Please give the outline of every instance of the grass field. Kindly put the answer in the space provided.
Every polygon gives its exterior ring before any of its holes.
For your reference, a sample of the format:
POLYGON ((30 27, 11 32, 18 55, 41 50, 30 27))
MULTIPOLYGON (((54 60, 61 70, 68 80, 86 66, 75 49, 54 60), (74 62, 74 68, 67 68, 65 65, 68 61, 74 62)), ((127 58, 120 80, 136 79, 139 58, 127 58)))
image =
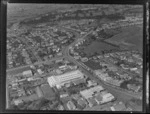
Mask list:
POLYGON ((131 27, 126 27, 121 29, 122 32, 116 35, 109 39, 105 40, 106 41, 110 43, 117 44, 115 45, 123 46, 128 49, 136 49, 140 51, 141 53, 143 49, 142 47, 143 45, 143 32, 142 27, 136 26, 129 26, 131 27))
POLYGON ((103 42, 99 42, 95 41, 91 43, 88 47, 84 48, 84 52, 89 56, 94 54, 95 52, 99 54, 101 54, 102 51, 109 50, 107 51, 115 49, 118 50, 118 48, 103 42))
POLYGON ((99 63, 94 62, 90 60, 84 63, 84 64, 94 70, 101 69, 102 68, 99 63))

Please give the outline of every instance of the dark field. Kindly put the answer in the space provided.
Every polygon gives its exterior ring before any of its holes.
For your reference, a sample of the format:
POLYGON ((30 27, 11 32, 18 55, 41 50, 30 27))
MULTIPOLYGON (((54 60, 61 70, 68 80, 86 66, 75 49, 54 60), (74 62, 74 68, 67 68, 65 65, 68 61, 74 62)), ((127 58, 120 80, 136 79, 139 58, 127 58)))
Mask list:
POLYGON ((123 46, 128 49, 132 49, 139 50, 141 53, 143 49, 142 47, 143 45, 143 32, 142 27, 136 26, 131 26, 129 27, 123 28, 121 33, 118 34, 109 39, 105 40, 105 41, 121 46, 123 46))
POLYGON ((84 63, 84 64, 88 66, 89 67, 94 70, 101 69, 101 67, 99 63, 94 62, 90 60, 84 63))
POLYGON ((84 48, 84 52, 89 56, 94 54, 95 53, 101 54, 103 50, 104 51, 117 50, 118 50, 120 49, 112 45, 102 42, 95 41, 91 43, 88 47, 84 48))

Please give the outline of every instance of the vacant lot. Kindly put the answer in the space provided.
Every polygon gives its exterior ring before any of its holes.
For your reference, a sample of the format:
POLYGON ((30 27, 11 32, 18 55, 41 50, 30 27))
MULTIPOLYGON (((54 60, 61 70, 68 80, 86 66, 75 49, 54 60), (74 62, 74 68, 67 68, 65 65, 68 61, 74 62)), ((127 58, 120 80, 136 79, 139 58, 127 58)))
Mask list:
POLYGON ((109 39, 105 40, 106 41, 117 45, 122 46, 128 49, 136 49, 140 51, 141 52, 142 52, 143 40, 143 32, 142 27, 138 26, 129 26, 131 27, 126 27, 121 29, 122 32, 116 35, 109 39))
POLYGON ((97 63, 93 61, 90 60, 84 63, 84 64, 94 70, 101 69, 102 68, 99 63, 97 63))
POLYGON ((95 41, 93 42, 88 46, 84 48, 84 52, 89 56, 94 54, 95 53, 101 54, 103 50, 104 51, 114 50, 118 50, 118 48, 109 44, 102 42, 95 41))

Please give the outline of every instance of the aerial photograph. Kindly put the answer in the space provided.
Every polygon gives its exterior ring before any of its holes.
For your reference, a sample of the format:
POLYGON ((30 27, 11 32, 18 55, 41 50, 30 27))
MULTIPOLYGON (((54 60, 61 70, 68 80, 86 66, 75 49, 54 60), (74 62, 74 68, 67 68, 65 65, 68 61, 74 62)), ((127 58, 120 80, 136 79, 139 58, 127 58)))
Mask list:
POLYGON ((117 4, 58 4, 50 3, 52 4, 22 3, 7 3, 7 39, 6 72, 6 109, 11 110, 33 110, 78 111, 143 111, 143 5, 117 4))

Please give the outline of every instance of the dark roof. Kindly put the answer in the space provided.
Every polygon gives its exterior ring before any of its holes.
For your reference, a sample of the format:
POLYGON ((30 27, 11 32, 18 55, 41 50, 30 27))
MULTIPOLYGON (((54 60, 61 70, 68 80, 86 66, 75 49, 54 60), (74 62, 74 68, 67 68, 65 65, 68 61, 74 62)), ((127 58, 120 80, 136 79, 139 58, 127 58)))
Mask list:
POLYGON ((79 79, 72 82, 77 85, 84 82, 85 81, 84 78, 83 79, 79 79))

